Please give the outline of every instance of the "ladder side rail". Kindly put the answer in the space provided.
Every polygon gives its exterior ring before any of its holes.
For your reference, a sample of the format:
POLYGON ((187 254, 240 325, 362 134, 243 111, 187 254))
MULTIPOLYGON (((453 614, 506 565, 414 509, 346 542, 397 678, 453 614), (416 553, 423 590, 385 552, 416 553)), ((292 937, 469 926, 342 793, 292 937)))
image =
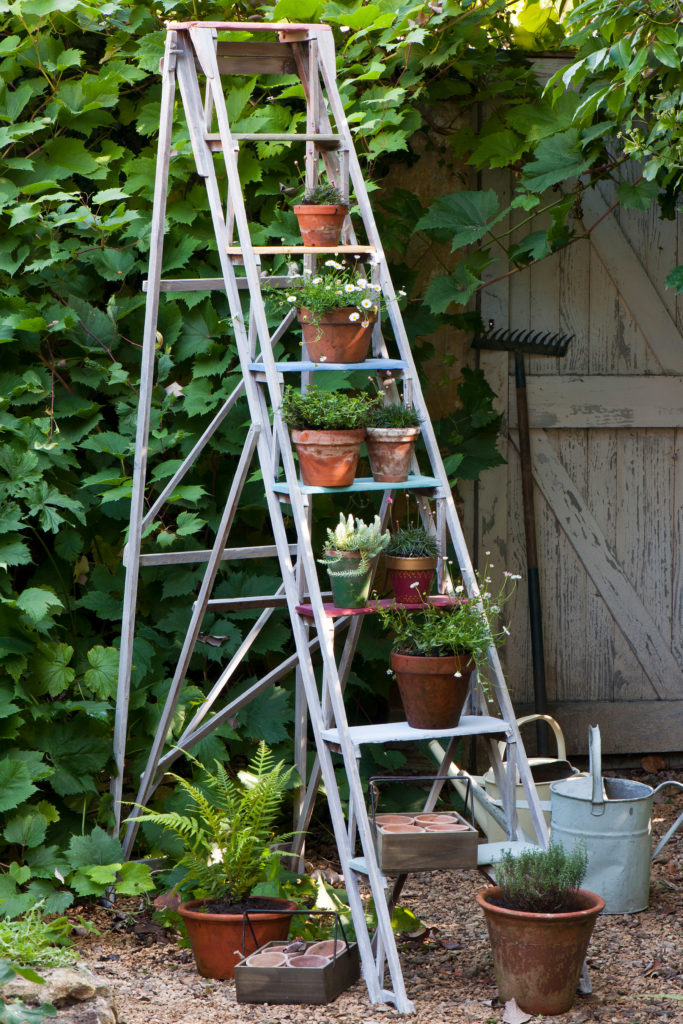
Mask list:
MULTIPOLYGON (((385 258, 365 187, 359 162, 352 146, 349 151, 350 172, 368 239, 377 248, 379 270, 384 296, 401 357, 408 363, 408 373, 412 379, 416 408, 426 414, 426 405, 385 258)), ((480 601, 480 593, 442 461, 430 419, 425 415, 422 434, 433 469, 442 482, 441 496, 444 500, 448 526, 467 592, 472 601, 480 601)), ((324 37, 320 41, 321 71, 339 134, 350 141, 350 131, 340 98, 333 87, 336 64, 332 38, 324 37)), ((519 753, 518 766, 536 835, 543 846, 547 845, 548 831, 525 753, 519 753)), ((520 737, 497 651, 492 644, 488 653, 489 666, 494 680, 494 689, 502 715, 511 728, 523 751, 520 737)))
POLYGON ((141 522, 143 518, 148 444, 154 374, 156 339, 163 251, 164 226, 167 196, 176 76, 176 33, 168 32, 166 41, 162 70, 162 89, 153 210, 151 226, 149 277, 150 286, 146 300, 133 477, 125 576, 113 746, 116 774, 111 783, 115 820, 114 832, 118 835, 120 829, 133 651, 142 531, 141 522))
MULTIPOLYGON (((204 30, 189 27, 189 33, 198 58, 212 88, 229 187, 234 195, 235 220, 243 252, 244 265, 261 341, 265 373, 274 413, 274 431, 279 434, 282 456, 307 579, 315 616, 325 674, 335 675, 334 656, 323 630, 322 603, 302 497, 298 486, 289 439, 279 412, 280 390, 268 333, 257 270, 242 195, 238 194, 239 178, 223 94, 212 48, 207 49, 204 30)), ((271 460, 271 449, 265 432, 260 433, 258 446, 267 498, 280 558, 302 672, 313 729, 319 749, 330 809, 345 875, 350 877, 348 844, 344 840, 344 818, 331 759, 323 743, 318 689, 305 642, 305 633, 299 616, 295 611, 296 589, 280 505, 272 486, 275 469, 271 460)), ((235 319, 240 308, 233 267, 228 258, 224 238, 225 227, 220 210, 216 205, 215 168, 206 180, 229 302, 235 319)), ((356 885, 349 884, 349 894, 364 970, 371 953, 360 895, 356 885)), ((248 350, 243 330, 236 330, 236 339, 245 378, 245 387, 253 416, 260 414, 255 382, 248 369, 248 350)), ((397 955, 394 948, 394 971, 397 1007, 409 1010, 413 1007, 406 995, 397 955)), ((181 89, 186 85, 188 94, 195 94, 198 87, 195 70, 187 65, 187 79, 179 78, 181 89)), ((366 979, 371 1000, 380 1001, 377 979, 367 970, 366 979)), ((376 892, 382 892, 376 861, 372 881, 376 892)), ((336 720, 344 721, 343 699, 339 699, 336 710, 336 720)), ((384 927, 391 928, 389 918, 385 913, 384 927)), ((351 745, 346 735, 347 754, 351 752, 351 745)), ((361 789, 356 771, 355 785, 361 789)), ((379 906, 378 917, 383 918, 379 906)))
MULTIPOLYGON (((221 561, 220 557, 233 522, 238 499, 243 487, 261 431, 257 423, 252 422, 238 465, 216 535, 211 557, 207 564, 201 587, 194 606, 190 622, 158 725, 145 769, 142 776, 136 800, 136 805, 144 805, 148 797, 150 784, 156 773, 159 759, 168 734, 178 697, 183 685, 209 599, 221 561)), ((140 807, 134 807, 124 843, 124 857, 129 857, 137 831, 137 818, 140 812, 140 807)))

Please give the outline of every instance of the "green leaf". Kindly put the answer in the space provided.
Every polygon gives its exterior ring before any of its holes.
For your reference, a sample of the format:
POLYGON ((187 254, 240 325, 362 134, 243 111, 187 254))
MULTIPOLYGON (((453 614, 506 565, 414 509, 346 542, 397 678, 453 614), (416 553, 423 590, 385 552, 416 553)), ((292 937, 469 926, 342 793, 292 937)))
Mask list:
POLYGON ((44 588, 30 587, 20 593, 16 603, 18 608, 24 612, 30 618, 33 623, 38 623, 53 609, 63 608, 62 601, 52 592, 44 588))
MULTIPOLYGON (((488 231, 505 213, 499 210, 499 200, 493 189, 485 191, 461 192, 444 196, 436 200, 416 226, 417 231, 430 229, 452 233, 452 250, 480 241, 488 231)), ((429 301, 435 312, 439 311, 429 301)))
POLYGON ((30 550, 27 544, 20 537, 11 537, 0 538, 0 567, 7 568, 11 566, 26 565, 32 563, 32 558, 30 550))
POLYGON ((493 168, 509 166, 520 158, 525 148, 524 140, 510 130, 502 130, 484 136, 481 141, 472 152, 470 160, 473 165, 478 168, 488 167, 493 168))
POLYGON ((675 47, 656 41, 655 41, 652 48, 655 57, 663 64, 669 67, 679 69, 681 68, 681 60, 675 47))
POLYGON ((8 810, 18 806, 26 800, 36 791, 37 787, 32 783, 30 772, 26 765, 19 761, 6 758, 0 761, 0 812, 8 810))
MULTIPOLYGON (((22 847, 37 847, 44 841, 48 820, 40 813, 31 809, 10 819, 3 832, 4 837, 8 843, 16 844, 22 847)), ((29 877, 31 873, 29 869, 29 877)))
POLYGON ((619 184, 617 191, 619 200, 624 207, 642 210, 648 210, 653 202, 657 197, 659 193, 659 188, 655 182, 642 181, 637 184, 632 184, 628 182, 623 182, 619 184))
POLYGON ((578 129, 571 129, 558 135, 542 140, 536 149, 534 160, 525 166, 521 182, 530 192, 539 193, 562 181, 580 176, 590 165, 591 159, 582 154, 578 129))
POLYGON ((677 294, 683 291, 683 265, 679 265, 666 276, 665 283, 667 288, 674 288, 677 294))
POLYGON ((59 695, 69 687, 75 678, 75 670, 69 666, 74 651, 70 645, 59 643, 52 643, 46 642, 38 645, 37 653, 32 660, 31 665, 39 684, 40 693, 46 693, 54 697, 59 695))
POLYGON ((123 861, 122 850, 119 840, 109 835, 97 825, 88 836, 72 836, 66 856, 70 865, 74 869, 96 865, 109 865, 113 863, 123 861))
POLYGON ((115 888, 117 893, 123 895, 138 895, 156 888, 148 864, 128 862, 121 866, 115 888))
POLYGON ((112 647, 95 646, 87 653, 88 661, 92 667, 84 673, 84 681, 86 686, 101 699, 113 698, 116 694, 117 688, 119 657, 119 651, 112 647))

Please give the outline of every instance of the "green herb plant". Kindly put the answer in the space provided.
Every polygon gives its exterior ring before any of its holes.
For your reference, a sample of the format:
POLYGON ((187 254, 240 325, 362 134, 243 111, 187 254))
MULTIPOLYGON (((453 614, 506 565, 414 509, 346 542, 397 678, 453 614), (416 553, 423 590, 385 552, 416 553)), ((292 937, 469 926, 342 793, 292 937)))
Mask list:
POLYGON ((328 392, 311 384, 303 393, 290 386, 284 388, 281 410, 283 418, 291 429, 335 430, 361 429, 366 426, 368 415, 378 400, 364 393, 354 395, 341 391, 328 392))
POLYGON ((282 761, 277 762, 266 744, 261 742, 246 771, 233 778, 217 760, 213 772, 192 759, 201 770, 201 785, 171 773, 171 777, 190 801, 186 813, 145 811, 137 820, 160 826, 180 839, 185 850, 177 863, 185 872, 177 888, 190 894, 192 898, 208 897, 237 903, 247 898, 266 877, 283 852, 272 847, 285 841, 293 834, 277 834, 274 827, 294 770, 282 761))
POLYGON ((362 518, 355 519, 351 513, 346 518, 340 513, 339 522, 334 530, 328 529, 323 551, 324 557, 318 561, 337 575, 355 576, 365 574, 372 560, 388 547, 390 538, 389 531, 382 531, 380 517, 375 515, 373 522, 367 526, 362 518), (360 552, 359 564, 346 567, 341 552, 360 552))
POLYGON ((45 918, 44 913, 44 905, 40 903, 35 905, 21 917, 13 920, 6 919, 0 920, 0 959, 11 959, 12 963, 23 966, 54 967, 70 965, 77 960, 77 952, 71 948, 72 944, 70 938, 73 922, 64 916, 45 918))
POLYGON ((414 408, 400 404, 384 404, 375 406, 371 411, 366 426, 380 428, 395 428, 418 427, 420 422, 418 414, 414 408))
POLYGON ((301 203, 305 205, 347 205, 347 202, 342 193, 337 187, 328 182, 319 182, 314 187, 307 189, 301 203))
POLYGON ((560 842, 551 842, 547 849, 528 850, 515 855, 506 850, 496 866, 496 881, 501 890, 505 905, 516 910, 538 913, 561 913, 573 910, 575 897, 587 870, 587 852, 584 844, 580 844, 567 853, 560 842))
POLYGON ((437 557, 438 547, 435 535, 427 531, 422 525, 410 523, 405 526, 397 525, 391 534, 389 543, 386 550, 386 554, 399 557, 415 557, 428 558, 437 557))

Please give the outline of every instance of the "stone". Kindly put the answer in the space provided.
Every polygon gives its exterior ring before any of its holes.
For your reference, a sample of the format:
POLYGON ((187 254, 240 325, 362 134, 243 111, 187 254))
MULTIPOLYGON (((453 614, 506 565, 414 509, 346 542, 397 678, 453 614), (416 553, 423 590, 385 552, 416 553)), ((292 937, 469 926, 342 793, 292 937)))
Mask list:
POLYGON ((58 1016, 52 1019, 61 1024, 117 1024, 117 1014, 110 987, 88 969, 77 967, 59 967, 50 969, 43 969, 38 971, 45 980, 43 984, 29 982, 19 976, 3 985, 3 996, 20 998, 28 1004, 50 1003, 58 1009, 58 1016))

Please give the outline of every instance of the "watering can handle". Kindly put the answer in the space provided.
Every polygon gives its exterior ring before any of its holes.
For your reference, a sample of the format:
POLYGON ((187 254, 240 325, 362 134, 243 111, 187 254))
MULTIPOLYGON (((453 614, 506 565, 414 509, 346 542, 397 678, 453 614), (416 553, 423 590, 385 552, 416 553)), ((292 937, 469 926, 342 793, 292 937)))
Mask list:
MULTIPOLYGON (((520 727, 530 722, 542 720, 548 723, 555 737, 557 748, 557 760, 566 760, 566 747, 564 738, 561 727, 557 721, 549 715, 543 714, 533 714, 517 719, 517 725, 520 727)), ((502 741, 499 745, 499 749, 502 757, 505 750, 506 744, 502 741)))
POLYGON ((601 770, 601 738, 599 726, 589 726, 589 768, 592 781, 592 806, 591 813, 597 816, 603 814, 605 809, 605 798, 601 770))

